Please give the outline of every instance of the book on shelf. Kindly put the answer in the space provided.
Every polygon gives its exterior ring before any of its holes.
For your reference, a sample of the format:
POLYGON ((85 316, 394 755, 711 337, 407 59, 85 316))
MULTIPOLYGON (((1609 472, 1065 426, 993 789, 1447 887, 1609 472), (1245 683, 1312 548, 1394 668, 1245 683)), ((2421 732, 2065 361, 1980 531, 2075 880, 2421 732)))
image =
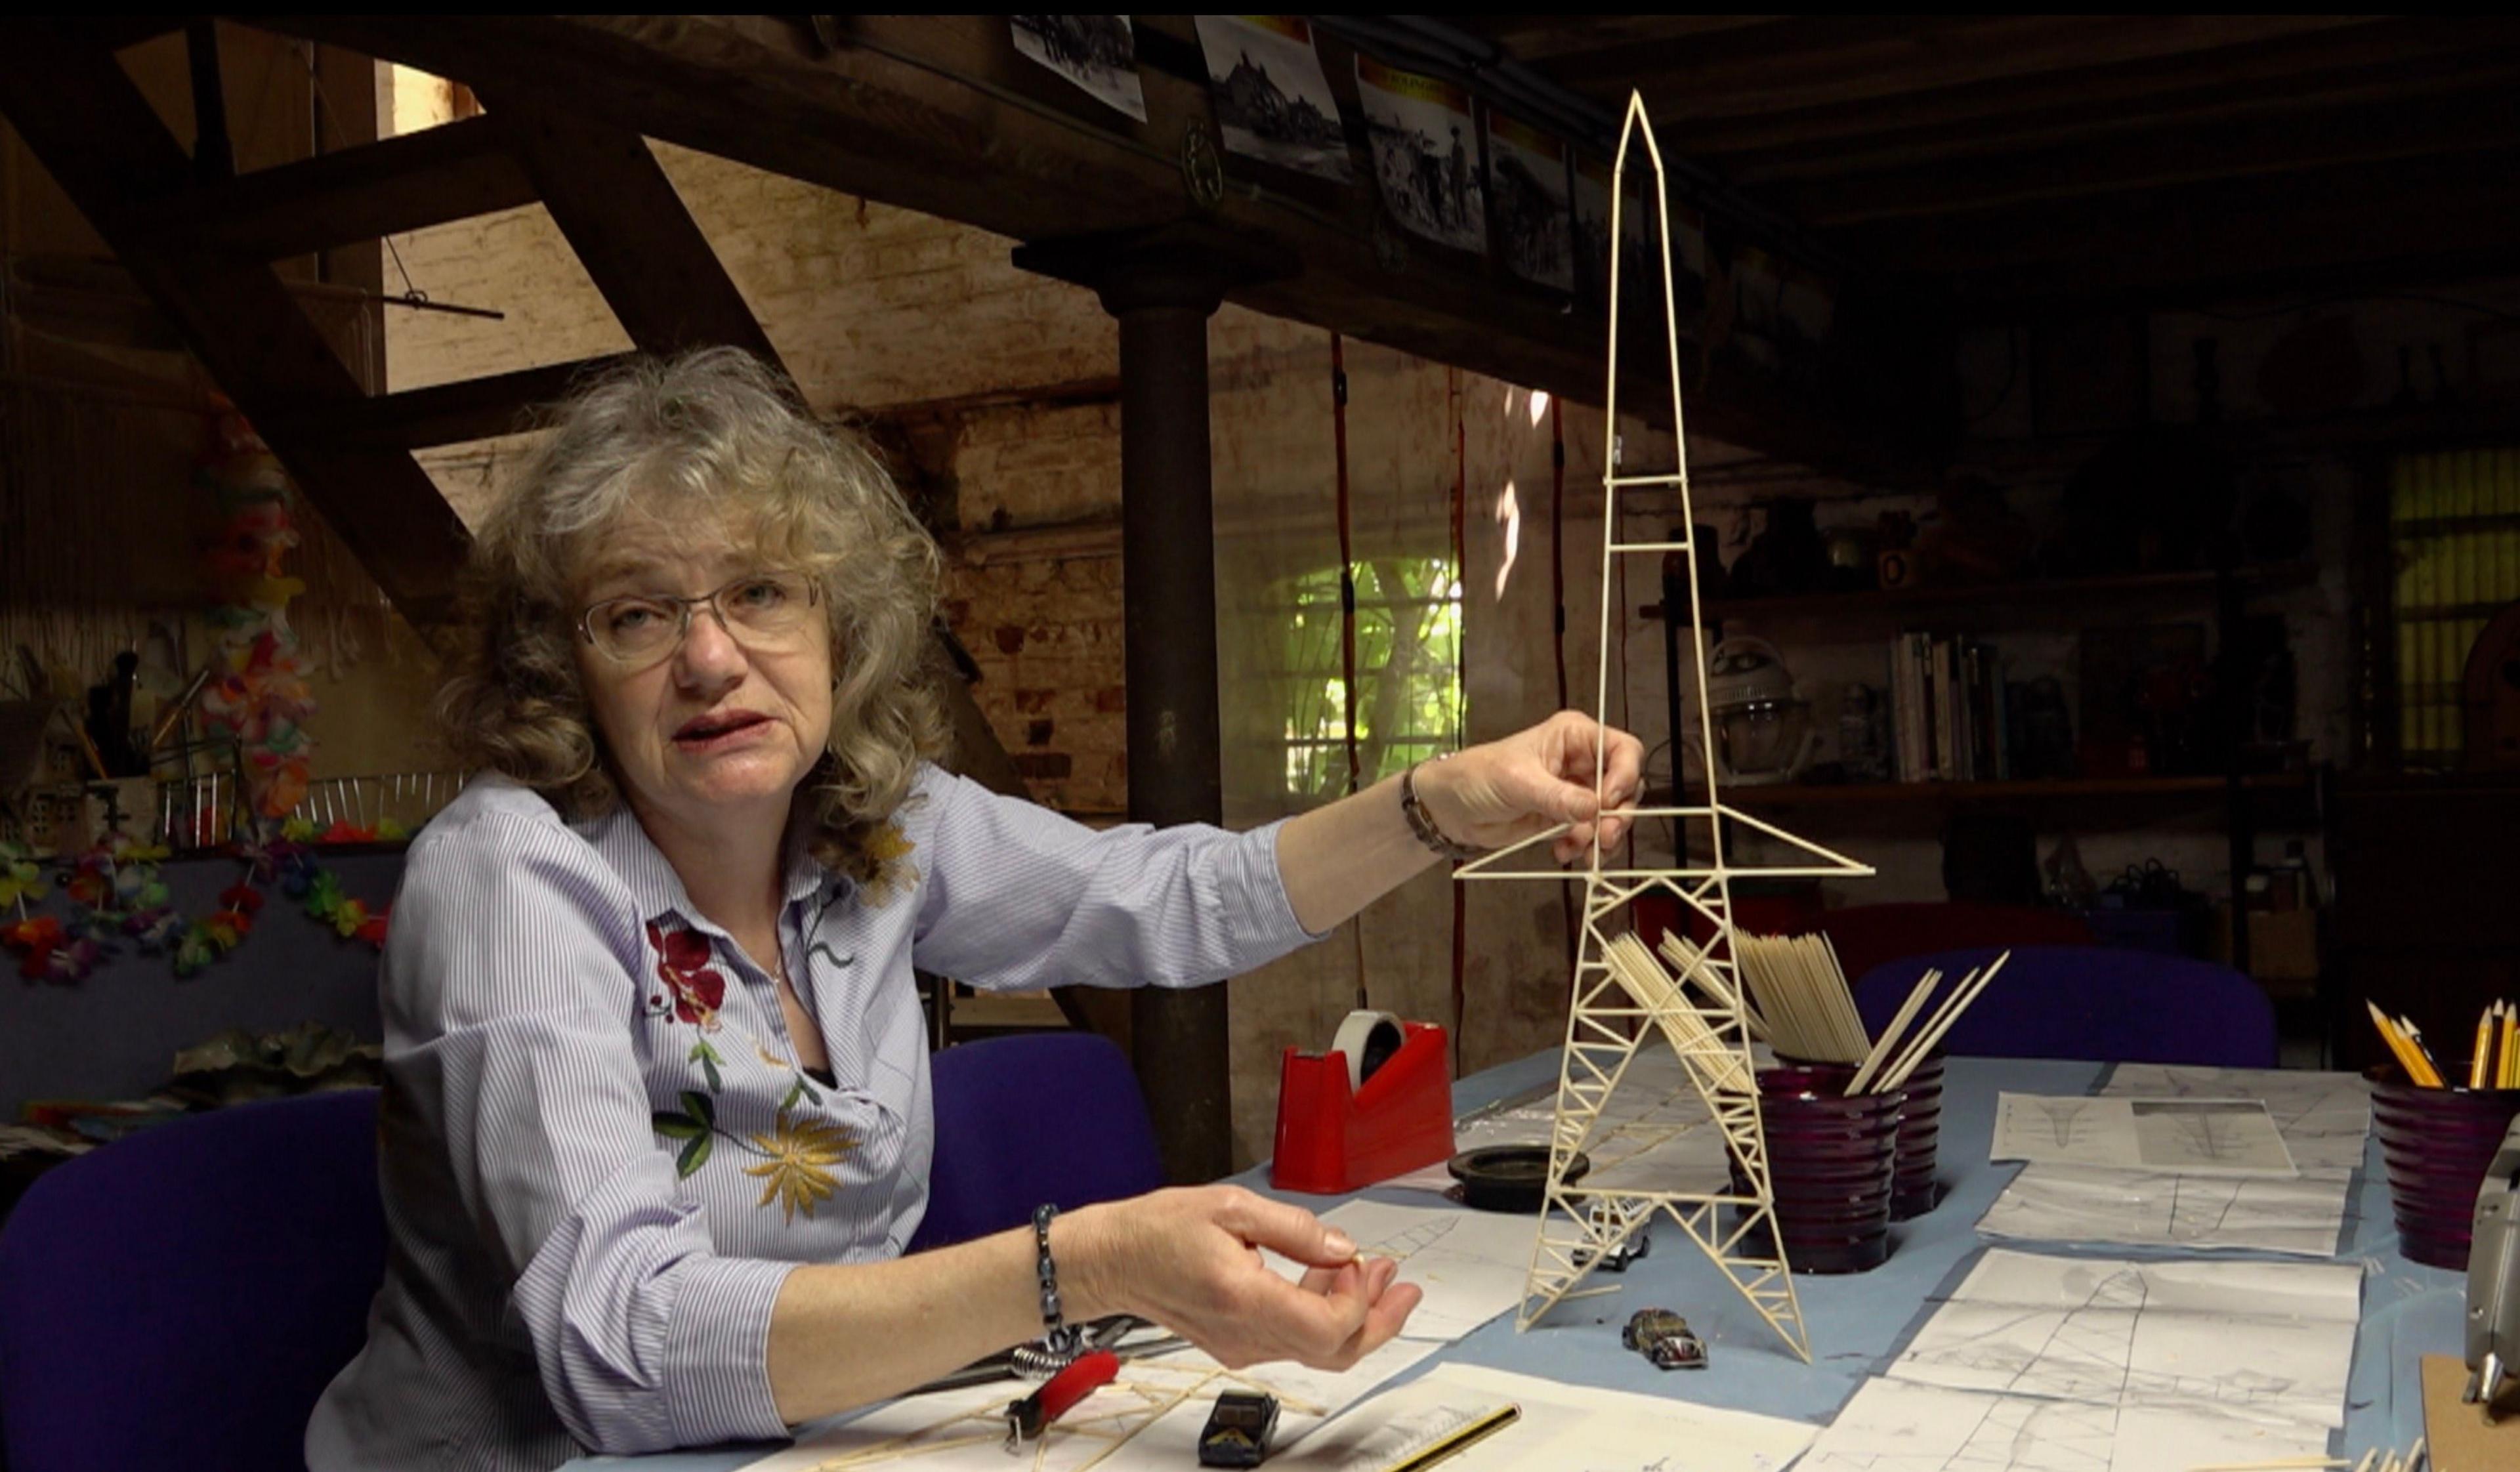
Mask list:
POLYGON ((1993 645, 1918 632, 1901 633, 1890 645, 1891 736, 1894 752, 1893 773, 1901 782, 2004 781, 2010 777, 2009 723, 2004 693, 2002 654, 1993 645))

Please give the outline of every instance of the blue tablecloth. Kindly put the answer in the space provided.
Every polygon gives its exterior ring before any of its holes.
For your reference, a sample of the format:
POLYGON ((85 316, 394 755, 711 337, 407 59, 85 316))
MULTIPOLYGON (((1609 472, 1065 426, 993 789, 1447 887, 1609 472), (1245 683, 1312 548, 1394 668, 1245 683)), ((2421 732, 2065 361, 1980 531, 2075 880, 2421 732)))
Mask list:
MULTIPOLYGON (((2099 1086, 2107 1064, 1958 1058, 1949 1067, 1940 1153, 1947 1197, 1931 1214, 1894 1229, 1894 1253, 1886 1265, 1863 1275, 1796 1278, 1816 1362, 1799 1363, 1667 1218, 1657 1225, 1651 1254, 1619 1277, 1598 1274, 1585 1285, 1622 1283, 1622 1291, 1565 1304, 1529 1332, 1517 1333, 1509 1313, 1434 1357, 1598 1387, 1679 1397, 1707 1404, 1825 1424, 1864 1378, 1881 1368, 1983 1246, 1974 1226, 2017 1168, 1987 1161, 1999 1093, 2084 1093, 2099 1086), (1711 1348, 1711 1366, 1686 1375, 1661 1372, 1619 1345, 1618 1328, 1636 1308, 1667 1307, 1685 1314, 1711 1348)), ((2409 1263, 2398 1253, 2375 1140, 2349 1199, 2343 1258, 2365 1268, 2362 1307, 2339 1454, 2357 1458, 2370 1446, 2406 1448, 2421 1433, 2420 1355, 2459 1353, 2464 1281, 2459 1274, 2409 1263)), ((1456 1085, 1457 1113, 1554 1086, 1557 1057, 1550 1052, 1483 1072, 1456 1085)), ((728 1472, 771 1449, 758 1447, 634 1458, 589 1457, 568 1464, 571 1471, 635 1465, 642 1472, 728 1472)), ((2108 1244, 2012 1243, 2030 1251, 2103 1257, 2187 1256, 2108 1244)), ((1408 1204, 1429 1204, 1425 1193, 1374 1189, 1363 1195, 1408 1204)), ((1346 1199, 1273 1193, 1320 1211, 1346 1199)), ((1267 1191, 1265 1167, 1237 1179, 1267 1191)))

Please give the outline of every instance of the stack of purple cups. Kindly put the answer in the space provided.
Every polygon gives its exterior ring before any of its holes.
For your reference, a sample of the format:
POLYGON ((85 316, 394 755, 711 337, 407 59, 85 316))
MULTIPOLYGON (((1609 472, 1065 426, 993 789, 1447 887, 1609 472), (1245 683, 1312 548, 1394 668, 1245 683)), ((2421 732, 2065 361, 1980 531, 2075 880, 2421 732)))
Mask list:
MULTIPOLYGON (((2410 1261, 2460 1271, 2467 1270, 2474 1213, 2484 1177, 2510 1125, 2520 1114, 2520 1089, 2422 1088, 2411 1083, 2395 1067, 2369 1069, 2374 1131, 2381 1143, 2401 1251, 2410 1261)), ((2448 1076, 2466 1077, 2462 1067, 2448 1076)))
POLYGON ((1936 1050, 1912 1071, 1901 1089, 1905 1096, 1900 1115, 1891 1213, 1891 1222, 1904 1223, 1930 1212, 1940 1199, 1937 1176, 1939 1133, 1947 1057, 1936 1050))
MULTIPOLYGON (((1842 1094, 1855 1070, 1837 1066, 1767 1068, 1757 1076, 1777 1218, 1786 1261, 1796 1273, 1848 1273, 1868 1271, 1886 1261, 1903 1100, 1902 1091, 1846 1097, 1842 1094)), ((1735 1164, 1734 1189, 1748 1188, 1735 1164)))

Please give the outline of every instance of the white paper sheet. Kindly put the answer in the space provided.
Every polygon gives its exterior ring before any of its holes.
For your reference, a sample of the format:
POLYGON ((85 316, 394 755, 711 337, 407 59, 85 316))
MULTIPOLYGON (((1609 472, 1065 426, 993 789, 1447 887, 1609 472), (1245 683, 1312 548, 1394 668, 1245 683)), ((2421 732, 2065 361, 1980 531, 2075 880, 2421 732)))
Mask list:
MULTIPOLYGON (((1438 1344, 1458 1339, 1519 1304, 1529 1270, 1538 1227, 1537 1218, 1444 1207, 1402 1206, 1359 1199, 1325 1214, 1321 1220, 1347 1232, 1367 1257, 1391 1257, 1399 1263, 1399 1280, 1419 1285, 1424 1295, 1402 1333, 1408 1339, 1438 1344)), ((1296 1266, 1273 1254, 1263 1254, 1273 1268, 1291 1278, 1301 1272, 1296 1266)))
POLYGON ((1805 1423, 1639 1394, 1600 1390, 1476 1366, 1446 1364, 1431 1369, 1423 1381, 1440 1383, 1471 1399, 1509 1400, 1523 1408, 1517 1425, 1446 1463, 1445 1472, 1671 1472, 1684 1466, 1691 1472, 1770 1472, 1785 1466, 1810 1444, 1818 1429, 1805 1423))
POLYGON ((2234 1178, 2106 1170, 2036 1164, 2025 1167, 1977 1224, 1981 1233, 2030 1240, 2082 1241, 2279 1252, 2312 1257, 2335 1257, 2339 1247, 2351 1177, 2340 1171, 2305 1171, 2298 1180, 2234 1178))
POLYGON ((2317 1071, 2229 1069, 2125 1063, 2115 1067, 2102 1096, 2138 1098, 2259 1099, 2264 1102, 2294 1161, 2305 1174, 2316 1171, 2352 1172, 2363 1163, 2370 1117, 2368 1085, 2358 1075, 2317 1071))
POLYGON ((2001 1094, 1990 1159, 2189 1174, 2293 1178, 2299 1173, 2264 1103, 2254 1099, 2139 1098, 2024 1094, 2007 1092, 2001 1094))
MULTIPOLYGON (((1727 1182, 1722 1136, 1676 1054, 1656 1042, 1639 1049, 1582 1147, 1592 1165, 1587 1180, 1597 1185, 1668 1190, 1718 1189, 1727 1182)), ((1549 1145, 1554 1126, 1554 1089, 1541 1097, 1467 1117, 1456 1125, 1456 1152, 1506 1144, 1549 1145)), ((1446 1167, 1440 1164, 1384 1182, 1383 1185, 1442 1192, 1455 1183, 1446 1167)))
POLYGON ((1887 1373, 1893 1378, 1956 1389, 2033 1396, 2115 1406, 2184 1410, 2324 1427, 2339 1427, 2359 1311, 2361 1272, 2356 1267, 2250 1262, 2138 1262, 2040 1257, 1998 1249, 1988 1253, 1947 1303, 1935 1312, 1887 1373))
POLYGON ((1795 1472, 2168 1472, 2202 1463, 2242 1462, 2324 1455, 2327 1432, 2296 1423, 2251 1421, 2190 1408, 2103 1405, 1976 1393, 1873 1378, 1866 1382, 1795 1468, 1795 1472))

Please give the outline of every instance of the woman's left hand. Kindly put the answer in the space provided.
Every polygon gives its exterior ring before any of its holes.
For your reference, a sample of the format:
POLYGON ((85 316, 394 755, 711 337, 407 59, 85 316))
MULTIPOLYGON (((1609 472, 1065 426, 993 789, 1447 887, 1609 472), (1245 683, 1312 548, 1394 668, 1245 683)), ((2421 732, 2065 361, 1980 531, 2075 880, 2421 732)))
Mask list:
POLYGON ((1558 864, 1570 863, 1594 843, 1597 829, 1603 848, 1619 843, 1630 825, 1628 817, 1600 815, 1633 804, 1642 785, 1642 744, 1634 735, 1601 726, 1582 713, 1564 711, 1514 736, 1465 749, 1450 759, 1418 768, 1417 789, 1438 828, 1448 837, 1483 848, 1500 848, 1561 824, 1571 825, 1552 848, 1558 864), (1598 769, 1601 787, 1594 788, 1598 769))

